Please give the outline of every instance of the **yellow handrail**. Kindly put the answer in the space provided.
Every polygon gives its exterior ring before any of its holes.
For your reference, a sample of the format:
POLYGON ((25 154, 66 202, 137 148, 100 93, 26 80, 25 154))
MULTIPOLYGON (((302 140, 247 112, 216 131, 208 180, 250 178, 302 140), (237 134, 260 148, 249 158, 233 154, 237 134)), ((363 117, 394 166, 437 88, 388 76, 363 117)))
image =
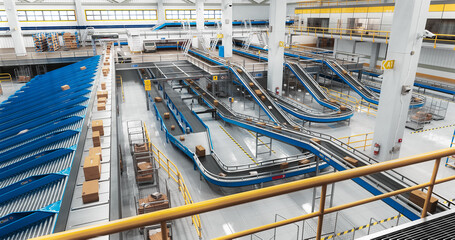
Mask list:
POLYGON ((118 82, 120 82, 120 85, 122 93, 122 101, 125 102, 124 91, 123 84, 123 80, 121 75, 116 75, 117 81, 118 82))
MULTIPOLYGON (((328 184, 360 177, 380 172, 429 161, 436 159, 433 170, 433 173, 429 182, 401 189, 375 196, 353 202, 325 209, 323 204, 320 204, 320 210, 312 213, 265 225, 217 238, 215 239, 232 239, 252 234, 314 217, 318 217, 318 223, 316 239, 321 239, 321 232, 323 219, 325 214, 331 213, 390 197, 410 191, 423 188, 428 187, 426 197, 421 216, 422 218, 426 216, 434 185, 450 181, 455 180, 455 175, 448 177, 436 180, 436 176, 441 158, 455 154, 455 148, 448 148, 435 151, 378 163, 366 166, 328 174, 321 175, 314 177, 255 190, 235 194, 191 204, 112 221, 70 230, 36 238, 34 239, 85 239, 119 232, 148 225, 161 223, 162 228, 166 227, 164 223, 171 220, 234 206, 259 200, 299 191, 315 187, 322 187, 322 193, 326 190, 328 184)), ((325 194, 321 194, 320 201, 324 203, 326 196, 325 194)))
MULTIPOLYGON (((389 40, 390 31, 378 30, 360 29, 342 28, 338 28, 316 27, 299 26, 291 25, 293 26, 288 26, 289 30, 292 30, 292 34, 300 33, 301 34, 305 33, 309 35, 310 32, 314 33, 315 37, 319 33, 323 34, 323 36, 330 34, 331 38, 333 38, 333 33, 338 34, 342 39, 342 35, 349 35, 351 41, 353 36, 359 36, 363 42, 365 37, 372 37, 374 42, 378 38, 384 38, 387 44, 389 40)), ((455 43, 455 34, 435 34, 435 38, 425 38, 425 40, 433 41, 434 46, 432 47, 436 48, 438 42, 451 43, 455 43), (450 37, 450 39, 444 38, 446 37, 450 37)))
MULTIPOLYGON (((178 185, 178 188, 181 193, 186 205, 193 204, 193 200, 183 179, 181 174, 178 169, 176 165, 168 158, 151 142, 149 134, 146 126, 144 122, 144 130, 147 140, 149 149, 152 151, 154 160, 158 163, 160 167, 167 172, 169 178, 173 179, 178 185)), ((200 239, 202 235, 201 232, 202 228, 199 214, 191 216, 193 224, 200 239)))
POLYGON ((352 4, 350 5, 359 4, 380 3, 384 1, 382 0, 354 0, 356 1, 349 0, 345 0, 327 1, 323 1, 319 0, 319 1, 312 0, 310 1, 306 1, 296 2, 298 3, 298 7, 313 7, 330 6, 334 6, 345 5, 352 4))
POLYGON ((357 149, 359 148, 363 148, 363 151, 365 151, 367 146, 368 148, 370 145, 371 147, 373 138, 369 138, 369 136, 371 137, 374 133, 375 132, 371 132, 367 133, 359 134, 338 138, 338 140, 341 140, 347 144, 351 146, 350 147, 357 149), (357 146, 352 146, 355 145, 357 146))

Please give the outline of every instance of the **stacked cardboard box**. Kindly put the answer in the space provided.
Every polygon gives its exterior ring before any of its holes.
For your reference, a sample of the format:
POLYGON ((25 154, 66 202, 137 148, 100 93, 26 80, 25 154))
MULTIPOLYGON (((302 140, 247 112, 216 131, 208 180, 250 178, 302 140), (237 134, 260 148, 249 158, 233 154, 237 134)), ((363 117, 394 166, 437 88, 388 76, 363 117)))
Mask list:
POLYGON ((94 131, 92 135, 93 146, 95 147, 99 147, 101 146, 101 142, 100 133, 99 131, 94 131))
POLYGON ((101 173, 101 160, 99 155, 90 155, 86 157, 85 158, 83 168, 84 173, 85 181, 95 180, 96 179, 100 179, 101 173))
POLYGON ((98 180, 92 180, 90 181, 86 181, 83 183, 82 190, 82 200, 84 204, 88 203, 95 202, 99 201, 99 184, 98 180))
POLYGON ((99 131, 100 135, 100 136, 104 136, 104 134, 103 121, 101 120, 93 120, 92 123, 92 130, 93 132, 98 131, 99 131))
POLYGON ((145 182, 153 181, 153 167, 151 163, 149 162, 141 162, 137 164, 137 167, 138 173, 136 177, 138 183, 145 182))
POLYGON ((169 208, 169 202, 167 196, 164 194, 159 194, 159 197, 155 199, 152 195, 149 195, 143 198, 139 199, 138 213, 141 214, 152 212, 160 210, 169 208))
POLYGON ((67 32, 63 34, 64 46, 69 49, 75 49, 79 47, 78 34, 76 31, 75 34, 74 34, 67 32))

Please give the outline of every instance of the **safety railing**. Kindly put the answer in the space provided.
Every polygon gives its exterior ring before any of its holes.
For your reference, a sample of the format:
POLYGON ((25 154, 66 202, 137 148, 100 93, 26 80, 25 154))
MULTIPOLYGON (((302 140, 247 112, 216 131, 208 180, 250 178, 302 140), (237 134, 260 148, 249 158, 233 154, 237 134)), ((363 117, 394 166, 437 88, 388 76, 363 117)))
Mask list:
POLYGON ((18 56, 14 53, 10 53, 0 54, 0 65, 7 64, 8 64, 15 61, 40 60, 45 59, 67 59, 79 57, 90 57, 94 56, 93 51, 91 50, 83 51, 85 50, 81 50, 79 51, 72 51, 42 52, 29 52, 24 56, 18 56))
MULTIPOLYGON (((154 160, 156 161, 163 170, 165 170, 168 175, 168 178, 173 179, 178 185, 178 189, 182 196, 186 205, 194 203, 187 187, 182 177, 182 175, 175 164, 165 155, 151 142, 149 134, 146 127, 144 122, 144 129, 146 137, 148 142, 149 148, 152 151, 154 160)), ((197 214, 191 216, 192 222, 195 228, 199 238, 203 237, 201 233, 202 229, 200 216, 197 214)), ((166 239, 168 238, 163 238, 166 239)))
POLYGON ((359 134, 343 137, 337 139, 340 140, 344 142, 349 145, 349 146, 354 148, 359 149, 363 148, 363 151, 365 151, 367 147, 371 146, 372 144, 373 139, 372 137, 374 133, 372 132, 367 133, 359 134))
POLYGON ((214 239, 232 239, 250 235, 256 233, 312 218, 317 217, 318 221, 316 233, 316 240, 321 239, 324 216, 327 214, 336 212, 394 196, 414 190, 422 189, 428 186, 421 214, 422 218, 426 217, 434 185, 443 183, 455 180, 455 175, 439 179, 436 179, 441 158, 455 154, 455 148, 447 148, 440 150, 398 159, 383 162, 362 167, 318 176, 297 181, 217 198, 196 203, 172 208, 95 225, 70 230, 36 238, 34 239, 85 239, 119 232, 152 224, 161 224, 162 232, 164 236, 167 221, 202 213, 212 211, 294 192, 317 187, 321 187, 319 210, 311 213, 264 225, 216 238, 214 239), (431 177, 429 182, 423 183, 348 203, 328 208, 325 208, 327 189, 327 185, 334 183, 364 176, 429 161, 435 160, 431 177))
MULTIPOLYGON (((298 7, 312 7, 333 6, 351 5, 362 4, 372 4, 385 3, 386 1, 384 0, 338 0, 326 1, 318 0, 320 1, 314 0, 310 0, 312 1, 304 1, 298 2, 298 7)), ((390 1, 387 1, 387 3, 390 3, 390 1)))
POLYGON ((378 108, 378 105, 367 101, 363 99, 359 99, 353 96, 331 89, 326 88, 321 86, 329 95, 329 96, 337 102, 341 104, 346 104, 352 106, 356 111, 365 113, 368 115, 376 116, 378 108))
POLYGON ((11 74, 7 73, 0 73, 0 82, 4 82, 7 81, 12 82, 12 78, 11 74))
POLYGON ((116 75, 116 78, 117 84, 120 84, 122 95, 122 102, 125 102, 124 91, 123 84, 123 80, 121 75, 116 75))
MULTIPOLYGON (((313 35, 317 37, 319 33, 322 34, 322 37, 327 37, 333 38, 337 36, 341 39, 348 36, 351 41, 353 37, 360 37, 360 41, 364 41, 363 37, 371 38, 372 42, 375 42, 376 38, 380 38, 385 40, 385 43, 388 43, 390 36, 390 31, 381 30, 363 29, 341 28, 314 27, 301 26, 289 26, 288 29, 289 33, 296 34, 305 34, 309 36, 313 35)), ((434 43, 434 48, 436 48, 438 43, 451 44, 455 44, 455 35, 451 34, 435 34, 435 38, 424 38, 425 41, 432 42, 434 43)))
POLYGON ((375 104, 367 101, 363 99, 360 99, 358 104, 357 105, 357 111, 366 113, 368 115, 376 116, 378 109, 378 105, 375 104))

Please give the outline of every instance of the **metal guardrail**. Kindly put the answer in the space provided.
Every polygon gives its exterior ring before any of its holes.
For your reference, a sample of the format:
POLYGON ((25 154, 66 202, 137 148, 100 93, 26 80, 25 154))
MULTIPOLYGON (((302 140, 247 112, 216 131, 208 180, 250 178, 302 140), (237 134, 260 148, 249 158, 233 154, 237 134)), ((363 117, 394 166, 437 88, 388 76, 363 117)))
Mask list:
POLYGON ((374 133, 375 132, 371 132, 367 133, 359 134, 343 137, 337 139, 340 140, 344 141, 349 145, 356 149, 363 148, 363 151, 365 151, 367 146, 368 148, 370 145, 371 147, 373 138, 371 138, 371 137, 374 133))
POLYGON ((117 83, 121 83, 120 84, 122 95, 122 102, 125 102, 124 91, 123 84, 123 80, 121 75, 116 75, 116 77, 117 83))
POLYGON ((27 55, 23 56, 18 56, 14 53, 12 53, 0 54, 0 64, 4 64, 13 61, 35 60, 50 59, 74 58, 77 57, 90 57, 94 56, 93 51, 89 50, 85 51, 82 50, 78 51, 67 51, 45 52, 27 52, 27 55))
MULTIPOLYGON (((159 165, 168 174, 168 178, 173 179, 178 185, 179 192, 181 192, 183 198, 186 205, 194 203, 186 185, 182 177, 182 175, 175 164, 165 155, 150 141, 150 137, 144 122, 144 129, 148 144, 153 154, 153 158, 159 165)), ((201 233, 202 229, 200 217, 197 213, 197 215, 191 215, 192 222, 195 228, 199 238, 203 237, 201 233)))
POLYGON ((318 211, 284 220, 245 230, 232 234, 216 238, 214 239, 232 239, 249 235, 307 219, 317 217, 318 221, 316 239, 321 240, 323 221, 325 215, 331 213, 387 198, 410 191, 428 187, 421 215, 422 218, 426 217, 431 196, 433 192, 434 185, 450 181, 455 180, 455 175, 440 179, 436 179, 441 158, 455 154, 455 148, 447 148, 431 152, 388 161, 349 170, 322 175, 311 178, 236 194, 231 195, 187 205, 172 208, 109 222, 66 231, 36 238, 35 239, 83 239, 115 233, 126 230, 153 224, 161 223, 162 232, 165 232, 166 225, 166 221, 177 219, 184 217, 238 205, 307 189, 315 187, 321 187, 321 194, 319 207, 318 211), (436 159, 434 165, 432 174, 429 182, 423 183, 360 200, 328 208, 325 208, 325 204, 327 189, 327 185, 338 182, 411 165, 433 160, 436 159))
POLYGON ((11 74, 7 73, 0 73, 0 82, 4 82, 7 81, 12 82, 12 78, 11 74))

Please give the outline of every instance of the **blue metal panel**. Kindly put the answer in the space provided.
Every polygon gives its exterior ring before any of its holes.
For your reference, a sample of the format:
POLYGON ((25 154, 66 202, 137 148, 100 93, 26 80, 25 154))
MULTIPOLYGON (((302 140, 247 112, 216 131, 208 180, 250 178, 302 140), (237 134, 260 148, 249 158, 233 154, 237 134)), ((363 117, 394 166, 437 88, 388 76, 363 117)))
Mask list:
POLYGON ((46 185, 50 183, 61 179, 69 174, 70 168, 69 168, 57 173, 55 173, 40 175, 29 177, 18 182, 10 185, 1 189, 0 190, 0 204, 1 204, 26 193, 39 188, 46 185))
POLYGON ((20 173, 26 171, 35 167, 54 160, 64 156, 73 152, 76 150, 76 146, 69 148, 65 148, 49 151, 45 151, 10 165, 8 167, 0 169, 0 180, 2 180, 20 173))
POLYGON ((79 133, 80 129, 78 130, 68 130, 61 132, 53 134, 44 138, 41 138, 29 143, 25 144, 19 148, 17 149, 12 149, 3 153, 0 154, 0 163, 20 156, 27 153, 48 145, 70 137, 75 135, 79 133))

